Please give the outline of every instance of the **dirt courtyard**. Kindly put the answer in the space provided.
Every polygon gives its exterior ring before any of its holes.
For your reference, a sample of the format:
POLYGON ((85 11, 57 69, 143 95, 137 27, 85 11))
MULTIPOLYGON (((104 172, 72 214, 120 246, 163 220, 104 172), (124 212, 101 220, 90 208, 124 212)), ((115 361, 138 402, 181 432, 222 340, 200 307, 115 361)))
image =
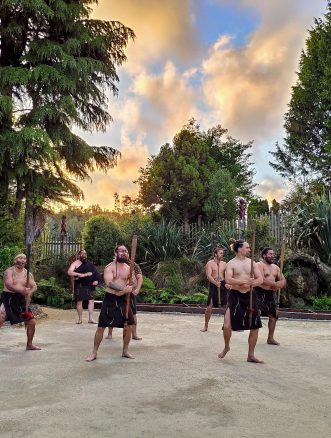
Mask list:
POLYGON ((223 317, 212 317, 209 332, 203 334, 199 330, 203 324, 203 315, 138 313, 139 333, 144 340, 131 342, 131 353, 137 358, 133 360, 121 358, 121 329, 114 329, 114 340, 103 340, 97 361, 88 363, 83 360, 91 352, 95 326, 89 324, 75 325, 76 315, 73 310, 61 311, 46 309, 49 318, 38 323, 35 341, 43 350, 33 352, 24 350, 25 338, 24 328, 6 327, 0 330, 0 436, 8 438, 31 437, 112 437, 116 438, 201 437, 249 438, 253 437, 310 438, 331 436, 331 322, 280 320, 276 329, 276 337, 281 343, 279 347, 266 345, 267 320, 264 319, 255 355, 267 362, 263 366, 245 362, 247 350, 247 333, 233 333, 232 350, 222 362, 216 357, 222 346, 221 329, 223 317))

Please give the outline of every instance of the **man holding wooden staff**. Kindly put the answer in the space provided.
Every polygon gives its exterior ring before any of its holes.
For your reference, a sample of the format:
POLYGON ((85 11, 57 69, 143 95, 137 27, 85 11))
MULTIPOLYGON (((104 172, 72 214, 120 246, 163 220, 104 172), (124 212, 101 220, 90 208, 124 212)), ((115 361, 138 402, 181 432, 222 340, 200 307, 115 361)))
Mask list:
POLYGON ((262 316, 269 316, 268 329, 268 334, 267 343, 271 345, 280 345, 274 338, 274 334, 277 320, 278 319, 276 291, 285 287, 286 283, 285 277, 283 276, 279 267, 274 263, 275 257, 273 249, 268 247, 262 249, 261 254, 261 261, 257 263, 263 278, 263 283, 255 289, 259 305, 259 308, 262 316))
POLYGON ((250 291, 255 287, 263 283, 263 279, 261 273, 256 263, 247 257, 250 255, 250 246, 245 240, 236 240, 230 247, 236 254, 234 258, 228 262, 225 273, 225 279, 227 284, 232 285, 228 295, 228 303, 224 318, 223 334, 225 343, 224 348, 218 357, 223 359, 230 350, 230 342, 232 331, 239 331, 250 330, 248 341, 249 346, 248 351, 247 361, 255 363, 264 363, 257 358, 254 353, 258 337, 258 330, 262 327, 255 295, 253 292, 252 301, 250 305, 250 291))
POLYGON ((217 308, 221 305, 225 305, 227 302, 227 292, 224 277, 225 274, 226 264, 223 260, 224 255, 224 251, 225 251, 223 247, 215 247, 213 251, 213 259, 208 261, 206 265, 206 275, 209 282, 209 290, 206 309, 205 314, 205 319, 204 328, 199 331, 203 332, 207 332, 209 323, 212 313, 213 307, 217 308))
POLYGON ((99 318, 98 327, 95 334, 94 341, 94 346, 92 354, 85 359, 89 362, 97 359, 97 352, 103 337, 104 332, 106 327, 116 327, 123 328, 123 348, 122 357, 134 359, 128 351, 132 330, 132 325, 134 325, 134 320, 131 305, 126 316, 127 300, 127 294, 131 294, 134 286, 128 285, 130 278, 130 267, 127 263, 129 258, 129 254, 127 248, 123 245, 118 245, 115 249, 115 259, 110 264, 106 266, 104 273, 104 279, 106 294, 102 306, 99 318))
POLYGON ((24 323, 26 327, 27 341, 26 350, 39 350, 41 349, 32 343, 35 332, 36 321, 31 311, 28 306, 33 292, 37 290, 37 286, 32 274, 25 267, 27 259, 25 254, 17 254, 14 260, 14 266, 7 269, 4 273, 4 289, 0 298, 0 328, 7 319, 12 324, 24 323))

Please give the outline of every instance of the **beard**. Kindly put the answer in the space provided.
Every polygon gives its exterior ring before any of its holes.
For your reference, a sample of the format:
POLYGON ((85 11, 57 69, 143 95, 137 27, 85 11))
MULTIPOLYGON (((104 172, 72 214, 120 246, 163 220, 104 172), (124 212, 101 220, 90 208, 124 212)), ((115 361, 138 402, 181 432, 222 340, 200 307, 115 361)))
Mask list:
POLYGON ((265 259, 266 263, 268 263, 270 265, 274 263, 274 259, 267 258, 265 259))
POLYGON ((129 259, 125 256, 117 256, 116 258, 116 262, 121 263, 126 263, 128 260, 129 259))

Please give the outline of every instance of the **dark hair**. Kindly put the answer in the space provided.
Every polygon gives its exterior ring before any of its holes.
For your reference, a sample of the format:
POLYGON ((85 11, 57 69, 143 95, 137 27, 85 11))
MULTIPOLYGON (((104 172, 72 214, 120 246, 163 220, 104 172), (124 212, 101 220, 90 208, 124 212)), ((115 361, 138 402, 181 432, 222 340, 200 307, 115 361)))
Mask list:
POLYGON ((239 239, 241 240, 236 240, 235 242, 231 244, 231 250, 235 252, 236 253, 237 253, 239 248, 243 248, 242 247, 245 242, 245 240, 239 239))
POLYGON ((123 244, 119 244, 115 247, 114 252, 117 253, 119 248, 119 247, 124 246, 127 250, 127 247, 123 244))
POLYGON ((214 247, 213 252, 214 257, 216 255, 218 250, 222 250, 224 254, 225 250, 225 247, 224 247, 221 245, 214 247))
POLYGON ((264 247, 266 248, 261 248, 261 257, 265 256, 268 252, 268 251, 272 251, 274 250, 270 247, 264 247))

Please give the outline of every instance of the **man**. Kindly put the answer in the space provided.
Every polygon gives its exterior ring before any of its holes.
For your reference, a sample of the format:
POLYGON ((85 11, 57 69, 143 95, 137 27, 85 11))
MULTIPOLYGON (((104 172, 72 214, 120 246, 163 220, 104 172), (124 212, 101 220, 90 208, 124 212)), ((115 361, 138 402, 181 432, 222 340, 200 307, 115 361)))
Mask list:
POLYGON ((124 328, 123 333, 123 348, 122 357, 134 359, 128 350, 132 332, 132 325, 134 325, 134 320, 131 306, 129 306, 128 319, 126 322, 125 314, 127 298, 127 294, 131 294, 133 287, 127 285, 129 280, 130 272, 130 268, 127 263, 129 259, 129 254, 127 249, 124 245, 120 245, 115 248, 115 260, 106 267, 104 273, 104 280, 106 293, 100 313, 98 327, 94 339, 94 346, 92 354, 85 359, 89 362, 97 359, 97 352, 103 337, 104 331, 106 327, 117 327, 124 328), (125 321, 127 324, 125 327, 125 321))
POLYGON ((87 252, 82 248, 77 255, 77 259, 69 266, 68 275, 74 278, 73 295, 76 302, 76 307, 78 315, 78 320, 76 324, 82 324, 83 306, 83 301, 88 300, 88 311, 89 317, 88 322, 94 324, 98 323, 93 318, 94 305, 95 287, 99 284, 100 276, 97 270, 93 264, 87 260, 87 252))
POLYGON ((254 352, 258 336, 258 331, 262 326, 256 301, 255 295, 253 293, 253 305, 250 309, 250 288, 258 286, 263 283, 263 279, 260 270, 255 262, 253 262, 253 278, 251 275, 251 261, 248 257, 250 254, 250 248, 248 243, 243 240, 238 240, 231 246, 236 255, 226 266, 225 277, 226 283, 232 286, 228 294, 228 302, 224 320, 223 333, 225 345, 223 351, 217 357, 223 359, 230 350, 230 342, 232 330, 237 331, 250 330, 248 341, 249 346, 248 351, 247 362, 262 363, 264 362, 255 357, 254 352), (252 323, 250 327, 249 316, 251 312, 252 316, 252 323))
MULTIPOLYGON (((133 289, 132 293, 130 297, 130 304, 133 314, 134 321, 134 325, 132 325, 132 339, 135 340, 142 340, 142 338, 137 335, 137 315, 136 317, 137 311, 136 298, 140 291, 143 281, 142 271, 137 263, 134 263, 134 274, 133 289)), ((108 334, 106 338, 107 339, 112 339, 113 329, 113 327, 109 327, 108 330, 108 334)), ((131 265, 130 264, 128 260, 128 265, 131 265)))
POLYGON ((255 289, 261 313, 261 315, 269 317, 268 326, 268 333, 267 344, 272 345, 280 345, 274 338, 274 335, 276 324, 278 318, 277 311, 277 302, 276 291, 286 286, 286 282, 285 278, 280 271, 280 268, 274 263, 275 257, 273 249, 268 246, 261 251, 261 261, 257 263, 263 278, 263 283, 255 289))
POLYGON ((209 282, 209 291, 206 310, 205 313, 205 321, 204 328, 199 331, 203 332, 207 332, 209 323, 212 313, 213 307, 217 308, 221 305, 225 305, 227 301, 227 292, 224 277, 226 267, 226 263, 223 261, 224 253, 224 247, 215 247, 213 251, 213 259, 208 261, 206 265, 206 275, 209 282), (221 303, 219 303, 219 297, 218 288, 220 288, 221 299, 221 303))
POLYGON ((29 273, 29 277, 27 277, 27 271, 25 268, 26 262, 26 258, 25 254, 17 254, 14 260, 14 266, 7 269, 4 273, 4 289, 0 298, 0 327, 2 326, 5 320, 9 320, 11 324, 16 324, 24 322, 26 328, 27 338, 26 350, 39 350, 41 349, 33 344, 33 339, 35 332, 36 321, 31 311, 26 304, 30 302, 32 294, 37 290, 37 286, 31 272, 29 273))

